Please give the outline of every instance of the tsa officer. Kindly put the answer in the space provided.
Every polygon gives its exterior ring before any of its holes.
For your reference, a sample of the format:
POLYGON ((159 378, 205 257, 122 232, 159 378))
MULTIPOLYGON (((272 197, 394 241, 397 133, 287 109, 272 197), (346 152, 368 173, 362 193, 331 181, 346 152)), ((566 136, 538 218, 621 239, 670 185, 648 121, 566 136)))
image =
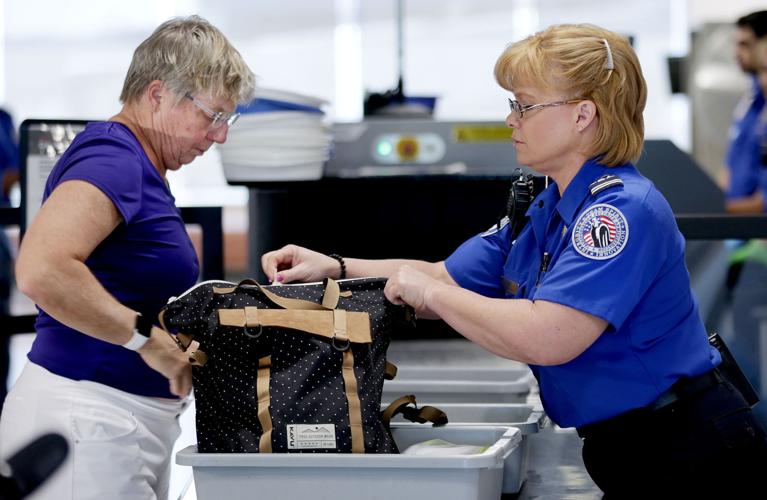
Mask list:
POLYGON ((322 277, 388 276, 386 296, 395 303, 412 305, 420 316, 441 318, 461 334, 497 355, 528 363, 539 381, 542 402, 551 419, 562 427, 575 427, 583 439, 583 459, 589 473, 608 498, 654 498, 675 494, 704 496, 719 492, 731 494, 734 488, 764 489, 759 479, 767 466, 767 441, 746 400, 717 369, 722 359, 709 342, 692 292, 684 258, 684 243, 669 205, 657 189, 632 165, 641 153, 644 133, 643 116, 647 92, 639 61, 626 39, 609 31, 589 25, 556 25, 507 47, 496 63, 495 76, 500 85, 512 93, 508 118, 519 163, 554 181, 532 201, 520 228, 511 218, 466 241, 444 261, 366 260, 327 256, 291 244, 261 257, 265 273, 279 282, 316 280, 322 277))

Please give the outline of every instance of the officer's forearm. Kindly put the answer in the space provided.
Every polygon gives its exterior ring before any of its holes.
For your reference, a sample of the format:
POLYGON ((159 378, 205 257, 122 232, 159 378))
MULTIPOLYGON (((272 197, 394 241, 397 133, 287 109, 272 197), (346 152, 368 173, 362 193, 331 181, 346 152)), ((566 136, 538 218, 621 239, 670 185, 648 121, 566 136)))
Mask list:
POLYGON ((434 263, 420 260, 398 259, 380 259, 372 260, 364 259, 346 258, 345 262, 347 270, 347 277, 351 278, 366 277, 389 277, 397 271, 402 266, 407 265, 434 278, 446 283, 454 283, 447 273, 443 262, 434 263))
POLYGON ((455 286, 435 286, 430 289, 426 297, 427 307, 436 313, 458 332, 497 355, 531 364, 544 365, 554 365, 566 363, 580 354, 592 344, 607 327, 607 322, 599 318, 565 306, 545 301, 532 301, 524 299, 492 299, 455 286))

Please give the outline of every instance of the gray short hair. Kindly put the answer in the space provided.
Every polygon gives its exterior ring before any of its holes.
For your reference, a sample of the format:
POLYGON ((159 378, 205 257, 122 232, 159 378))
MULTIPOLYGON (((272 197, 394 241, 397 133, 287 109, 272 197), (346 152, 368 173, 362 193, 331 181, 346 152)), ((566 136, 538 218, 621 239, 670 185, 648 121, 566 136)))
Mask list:
POLYGON ((158 79, 180 99, 187 94, 206 93, 215 98, 221 97, 240 103, 248 102, 254 97, 255 77, 240 54, 217 28, 199 16, 191 16, 170 19, 159 26, 135 51, 120 96, 120 101, 125 104, 134 101, 142 94, 149 83, 158 79))

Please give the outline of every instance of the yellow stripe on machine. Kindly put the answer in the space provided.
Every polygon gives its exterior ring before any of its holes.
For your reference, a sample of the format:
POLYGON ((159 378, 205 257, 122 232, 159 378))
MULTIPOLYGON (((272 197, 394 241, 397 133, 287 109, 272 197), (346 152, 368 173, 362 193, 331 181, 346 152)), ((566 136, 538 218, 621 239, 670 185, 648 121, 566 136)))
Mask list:
POLYGON ((475 142, 509 142, 513 131, 507 126, 499 124, 500 125, 458 125, 453 128, 453 137, 455 141, 460 143, 475 142))

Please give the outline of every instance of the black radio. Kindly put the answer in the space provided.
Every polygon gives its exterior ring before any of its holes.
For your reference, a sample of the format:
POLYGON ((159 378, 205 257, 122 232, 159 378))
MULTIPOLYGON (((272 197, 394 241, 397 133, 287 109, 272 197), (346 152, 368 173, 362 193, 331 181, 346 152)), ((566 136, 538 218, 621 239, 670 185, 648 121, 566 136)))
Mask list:
POLYGON ((717 348, 721 356, 722 360, 721 364, 717 368, 722 375, 740 392, 748 404, 753 407, 759 401, 759 397, 746 376, 742 372, 735 359, 720 336, 716 333, 712 333, 708 338, 711 345, 717 348))
MULTIPOLYGON (((511 186, 505 212, 503 216, 508 218, 510 226, 510 233, 512 241, 516 238, 526 222, 526 213, 535 196, 547 185, 547 178, 543 177, 537 177, 531 174, 525 174, 521 169, 517 168, 512 175, 511 186)), ((501 223, 499 220, 499 229, 501 223)))

